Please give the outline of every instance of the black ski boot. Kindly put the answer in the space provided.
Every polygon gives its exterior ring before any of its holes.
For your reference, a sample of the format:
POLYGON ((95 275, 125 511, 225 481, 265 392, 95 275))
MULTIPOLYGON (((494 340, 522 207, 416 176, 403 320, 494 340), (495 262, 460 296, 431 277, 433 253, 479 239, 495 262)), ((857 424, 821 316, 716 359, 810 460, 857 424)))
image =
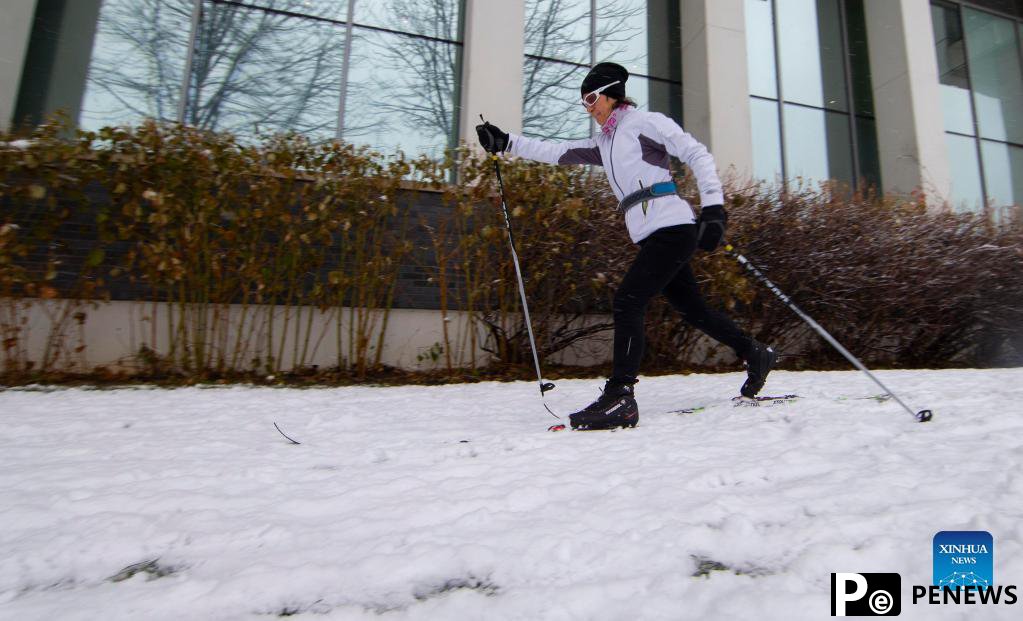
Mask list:
POLYGON ((597 430, 614 429, 620 427, 635 427, 638 421, 638 406, 634 396, 633 384, 610 379, 606 383, 601 395, 596 401, 582 410, 570 415, 570 422, 572 429, 581 430, 597 430))
POLYGON ((740 391, 742 396, 751 399, 755 397, 763 387, 770 372, 773 367, 777 357, 776 352, 770 347, 754 340, 746 359, 747 372, 748 376, 740 391))

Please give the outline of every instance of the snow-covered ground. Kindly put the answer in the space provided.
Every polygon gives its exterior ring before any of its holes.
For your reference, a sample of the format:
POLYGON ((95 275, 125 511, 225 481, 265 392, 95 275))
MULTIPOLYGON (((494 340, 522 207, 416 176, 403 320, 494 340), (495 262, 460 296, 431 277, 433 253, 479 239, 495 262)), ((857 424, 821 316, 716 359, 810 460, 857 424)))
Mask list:
MULTIPOLYGON (((1023 583, 1023 369, 881 372, 883 380, 913 407, 934 409, 934 422, 918 424, 894 403, 864 399, 879 391, 859 372, 773 373, 764 394, 799 393, 803 400, 771 408, 733 408, 728 401, 742 381, 740 374, 645 377, 638 386, 640 427, 619 432, 547 433, 554 420, 540 406, 535 383, 319 389, 226 388, 8 391, 0 393, 0 619, 264 619, 283 615, 312 619, 829 619, 830 572, 900 572, 903 618, 1019 619, 1023 601, 1013 605, 912 606, 911 584, 931 584, 931 537, 940 530, 988 530, 994 535, 995 584, 1023 583), (303 444, 291 445, 272 428, 274 421, 303 444), (710 405, 697 414, 670 414, 668 409, 710 405)), ((548 400, 563 412, 593 400, 600 381, 562 380, 548 400)))

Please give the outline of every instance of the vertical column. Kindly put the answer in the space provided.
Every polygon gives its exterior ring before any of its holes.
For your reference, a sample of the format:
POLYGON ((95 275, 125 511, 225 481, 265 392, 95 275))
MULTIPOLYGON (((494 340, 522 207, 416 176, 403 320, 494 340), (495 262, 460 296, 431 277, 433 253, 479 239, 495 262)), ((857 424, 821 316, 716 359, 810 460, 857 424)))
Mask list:
POLYGON ((744 11, 744 0, 682 0, 681 20, 682 24, 683 110, 685 129, 708 147, 716 159, 720 173, 726 178, 747 179, 752 173, 752 147, 744 11))
POLYGON ((36 5, 36 0, 4 0, 0 5, 0 131, 6 131, 10 126, 13 115, 29 42, 36 5))
POLYGON ((521 132, 522 121, 525 7, 524 0, 465 0, 465 21, 460 124, 460 137, 471 145, 476 143, 474 126, 479 123, 480 114, 506 131, 521 132))
POLYGON ((884 191, 906 193, 920 189, 926 194, 929 204, 939 206, 949 197, 951 179, 944 132, 944 123, 929 0, 865 0, 865 10, 882 182, 884 191))
POLYGON ((23 78, 15 110, 15 122, 28 121, 35 123, 43 121, 45 117, 59 110, 67 111, 73 122, 77 120, 84 95, 94 39, 102 0, 39 0, 26 57, 26 71, 23 78))

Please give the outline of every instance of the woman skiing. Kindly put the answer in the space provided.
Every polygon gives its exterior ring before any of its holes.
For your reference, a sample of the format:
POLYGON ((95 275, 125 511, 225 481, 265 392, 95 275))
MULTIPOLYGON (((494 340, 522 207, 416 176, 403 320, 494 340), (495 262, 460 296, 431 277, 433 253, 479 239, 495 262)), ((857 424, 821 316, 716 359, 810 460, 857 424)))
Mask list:
POLYGON ((582 105, 601 128, 596 138, 555 143, 509 134, 487 122, 476 127, 482 147, 490 153, 503 152, 541 162, 565 165, 575 164, 603 166, 631 238, 640 248, 614 296, 613 371, 597 401, 569 416, 572 429, 603 429, 635 426, 639 417, 634 391, 644 346, 644 316, 649 301, 661 292, 688 323, 731 348, 746 363, 748 377, 740 390, 743 397, 752 398, 761 390, 777 356, 771 348, 755 341, 724 315, 705 306, 689 263, 697 247, 710 252, 721 243, 727 221, 721 185, 714 160, 705 147, 664 114, 638 110, 625 93, 628 70, 617 64, 603 61, 593 67, 581 84, 582 105), (678 196, 669 170, 669 156, 675 156, 687 165, 696 177, 702 208, 698 222, 689 203, 678 196))

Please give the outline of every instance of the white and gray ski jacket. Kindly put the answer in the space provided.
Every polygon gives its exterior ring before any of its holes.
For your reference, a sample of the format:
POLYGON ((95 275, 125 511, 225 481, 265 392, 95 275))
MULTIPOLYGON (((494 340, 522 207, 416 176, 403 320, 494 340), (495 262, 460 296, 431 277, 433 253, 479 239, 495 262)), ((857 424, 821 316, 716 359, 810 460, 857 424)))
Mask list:
MULTIPOLYGON (((671 119, 661 113, 642 111, 629 107, 617 109, 615 126, 610 132, 600 131, 595 138, 561 142, 551 142, 510 134, 510 144, 507 151, 513 155, 546 163, 566 165, 574 164, 603 166, 612 191, 619 200, 639 189, 670 180, 669 155, 675 156, 689 167, 696 178, 702 206, 723 204, 723 193, 713 157, 703 145, 671 119)), ((694 212, 689 203, 675 194, 654 198, 625 212, 625 222, 632 241, 637 243, 660 228, 696 222, 694 212)))

